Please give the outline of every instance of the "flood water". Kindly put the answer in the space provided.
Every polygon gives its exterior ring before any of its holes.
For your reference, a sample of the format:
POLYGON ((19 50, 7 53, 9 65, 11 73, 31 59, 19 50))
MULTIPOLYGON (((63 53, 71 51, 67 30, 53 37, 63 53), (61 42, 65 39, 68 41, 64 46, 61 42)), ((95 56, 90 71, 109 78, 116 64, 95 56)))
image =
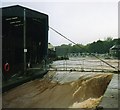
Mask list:
MULTIPOLYGON (((114 71, 115 69, 110 67, 110 66, 101 61, 100 60, 93 57, 73 57, 69 58, 69 60, 63 60, 52 62, 54 63, 50 66, 54 69, 63 70, 75 70, 79 71, 83 70, 88 71, 114 71)), ((116 59, 117 60, 113 59, 103 59, 103 60, 113 66, 117 69, 118 67, 118 60, 116 59)))

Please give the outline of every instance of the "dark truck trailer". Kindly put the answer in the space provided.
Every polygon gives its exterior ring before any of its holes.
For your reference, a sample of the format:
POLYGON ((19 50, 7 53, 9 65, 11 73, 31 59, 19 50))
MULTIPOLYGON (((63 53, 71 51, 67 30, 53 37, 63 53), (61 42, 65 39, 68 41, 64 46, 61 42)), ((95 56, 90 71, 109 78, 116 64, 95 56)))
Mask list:
POLYGON ((2 67, 3 79, 6 79, 17 73, 21 72, 24 73, 23 71, 28 67, 27 65, 29 64, 33 66, 39 64, 45 59, 47 55, 48 41, 48 15, 32 10, 18 5, 14 6, 6 7, 2 8, 2 67))

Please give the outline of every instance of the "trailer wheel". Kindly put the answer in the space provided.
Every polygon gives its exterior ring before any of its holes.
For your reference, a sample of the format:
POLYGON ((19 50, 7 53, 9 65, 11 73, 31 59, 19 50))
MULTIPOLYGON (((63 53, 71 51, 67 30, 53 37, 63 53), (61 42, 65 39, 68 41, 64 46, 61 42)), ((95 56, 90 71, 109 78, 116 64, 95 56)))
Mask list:
POLYGON ((10 66, 7 62, 4 66, 4 69, 7 73, 10 69, 10 66))

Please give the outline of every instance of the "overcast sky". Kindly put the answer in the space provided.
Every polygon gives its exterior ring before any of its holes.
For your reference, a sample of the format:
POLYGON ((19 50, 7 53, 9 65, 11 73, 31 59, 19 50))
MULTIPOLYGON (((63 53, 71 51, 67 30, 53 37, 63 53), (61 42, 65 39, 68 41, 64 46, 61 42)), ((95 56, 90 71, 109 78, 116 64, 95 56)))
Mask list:
MULTIPOLYGON (((75 0, 73 3, 73 1, 59 2, 50 2, 46 1, 42 2, 38 2, 34 0, 33 1, 31 0, 28 2, 26 2, 23 0, 20 2, 17 1, 19 0, 4 0, 4 3, 2 0, 2 6, 19 5, 21 5, 38 11, 43 13, 48 14, 49 18, 49 25, 73 41, 77 43, 83 44, 87 44, 100 39, 100 40, 104 40, 105 38, 110 37, 117 38, 118 36, 118 4, 117 0, 109 0, 111 1, 106 0, 106 2, 97 0, 95 1, 81 1, 79 2, 75 0)), ((65 44, 69 44, 70 42, 66 40, 59 35, 57 34, 53 31, 49 29, 49 42, 56 46, 58 45, 65 44)))

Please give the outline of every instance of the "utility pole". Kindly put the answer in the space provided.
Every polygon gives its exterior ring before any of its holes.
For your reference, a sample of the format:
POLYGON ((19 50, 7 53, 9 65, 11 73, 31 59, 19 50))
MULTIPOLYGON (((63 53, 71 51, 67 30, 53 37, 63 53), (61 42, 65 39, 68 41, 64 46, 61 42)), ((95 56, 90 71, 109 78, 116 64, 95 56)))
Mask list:
POLYGON ((26 72, 26 51, 27 53, 26 44, 26 9, 24 9, 24 33, 23 38, 24 36, 24 42, 23 40, 24 44, 24 75, 26 72))

